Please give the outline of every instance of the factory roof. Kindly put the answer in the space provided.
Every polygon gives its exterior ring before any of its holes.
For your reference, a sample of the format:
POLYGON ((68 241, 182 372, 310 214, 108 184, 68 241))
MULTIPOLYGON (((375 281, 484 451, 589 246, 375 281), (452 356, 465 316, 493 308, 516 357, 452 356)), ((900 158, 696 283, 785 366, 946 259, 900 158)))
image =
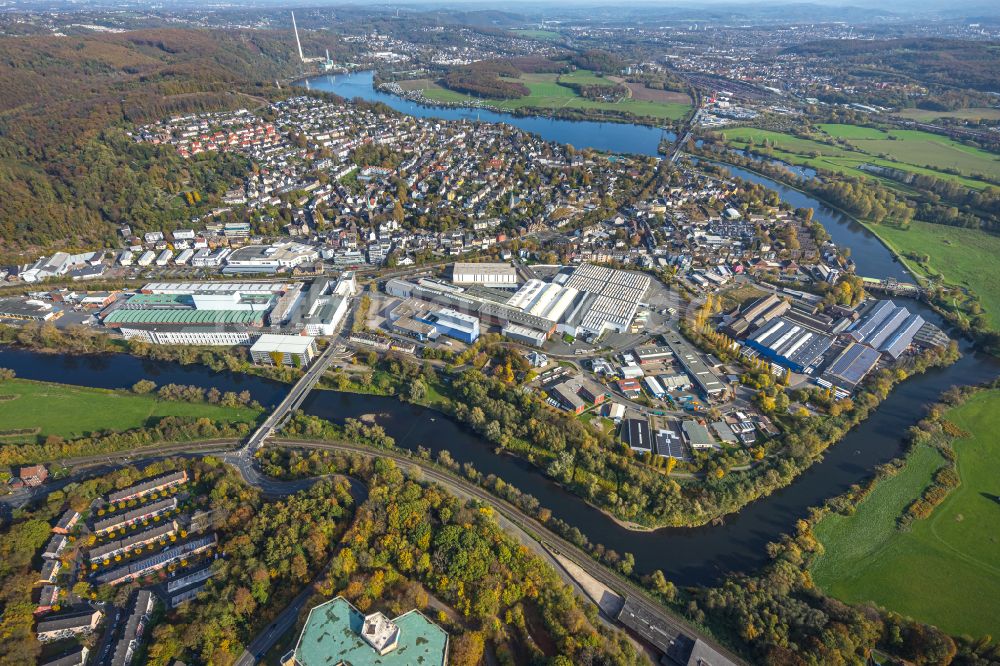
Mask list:
POLYGON ((141 309, 132 310, 128 309, 118 309, 105 316, 104 321, 105 325, 122 324, 232 324, 262 325, 265 313, 260 311, 234 310, 210 310, 176 309, 157 310, 141 309))
POLYGON ((880 357, 879 352, 869 346, 853 342, 845 348, 829 366, 823 376, 836 385, 854 389, 871 370, 876 364, 880 357))
POLYGON ((254 343, 251 347, 251 352, 268 353, 272 352, 296 354, 304 354, 314 342, 315 338, 311 336, 273 334, 262 334, 254 343))
POLYGON ((815 332, 785 317, 779 317, 772 320, 762 327, 749 338, 750 343, 760 349, 767 349, 776 357, 806 368, 816 361, 832 345, 833 337, 815 332))

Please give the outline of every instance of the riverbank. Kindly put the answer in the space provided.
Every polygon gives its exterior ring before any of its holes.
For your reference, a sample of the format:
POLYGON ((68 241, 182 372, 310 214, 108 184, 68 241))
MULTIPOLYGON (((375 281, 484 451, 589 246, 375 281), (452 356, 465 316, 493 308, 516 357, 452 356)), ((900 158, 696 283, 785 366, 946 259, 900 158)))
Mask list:
POLYGON ((547 96, 537 92, 535 82, 529 82, 532 93, 522 99, 492 100, 479 99, 446 88, 428 80, 434 95, 430 97, 424 88, 404 88, 397 81, 374 82, 375 90, 430 107, 478 109, 519 117, 542 116, 578 121, 610 122, 641 125, 661 128, 681 121, 692 113, 690 104, 682 113, 673 112, 674 105, 656 105, 652 103, 641 103, 635 100, 627 100, 623 103, 609 103, 593 102, 577 96, 569 87, 564 90, 557 84, 546 86, 547 96), (647 110, 660 110, 661 116, 649 116, 637 114, 630 106, 638 106, 647 110), (544 105, 545 100, 550 100, 552 104, 544 105))
POLYGON ((1000 425, 1000 389, 974 390, 954 406, 943 405, 933 410, 899 472, 880 481, 852 514, 831 513, 816 524, 814 533, 825 549, 810 566, 818 587, 848 603, 874 603, 940 627, 954 635, 996 635, 1000 628, 1000 579, 1000 543, 991 529, 1000 507, 995 485, 1000 444, 994 435, 1000 425), (948 491, 935 487, 946 470, 952 468, 960 484, 948 491), (920 503, 916 519, 901 520, 920 503), (939 504, 933 507, 926 498, 932 496, 939 504), (914 579, 922 579, 921 585, 913 585, 914 579), (955 459, 953 467, 947 457, 955 459))
POLYGON ((416 117, 458 121, 503 123, 539 136, 544 140, 573 145, 577 149, 587 148, 614 154, 628 153, 657 157, 661 139, 676 140, 676 134, 656 126, 638 124, 630 120, 602 121, 579 119, 566 119, 528 114, 521 116, 505 111, 459 106, 426 106, 417 102, 378 90, 374 86, 374 76, 370 70, 341 75, 324 75, 301 79, 295 84, 313 91, 328 92, 345 99, 361 99, 371 103, 381 103, 398 112, 416 117))
POLYGON ((0 444, 40 443, 51 437, 70 439, 111 431, 123 431, 144 427, 168 417, 255 424, 262 414, 262 409, 209 403, 158 399, 155 394, 136 394, 127 392, 21 379, 9 379, 0 383, 0 444))
MULTIPOLYGON (((984 351, 1000 358, 1000 330, 996 328, 978 328, 970 324, 974 311, 981 308, 977 299, 968 293, 973 287, 954 286, 965 294, 967 302, 960 304, 956 301, 949 302, 939 299, 936 292, 929 292, 933 285, 929 284, 925 270, 917 271, 907 257, 886 238, 896 227, 872 224, 863 221, 821 196, 800 188, 796 182, 780 179, 776 175, 759 171, 751 165, 729 161, 714 153, 692 153, 695 157, 730 169, 735 169, 752 174, 761 179, 777 183, 783 187, 819 201, 825 206, 836 211, 867 231, 905 271, 925 292, 925 302, 941 317, 957 328, 977 344, 984 351)), ((996 317, 1000 317, 1000 283, 990 280, 989 292, 996 295, 997 309, 992 311, 996 317)), ((973 273, 973 279, 993 278, 996 273, 977 269, 973 273)), ((927 223, 913 222, 919 226, 925 224, 933 227, 940 226, 927 223)), ((987 265, 994 260, 990 256, 982 265, 987 265)), ((969 257, 963 257, 958 263, 964 263, 969 257)), ((946 231, 954 228, 942 226, 946 231)), ((900 228, 899 233, 908 233, 900 228)), ((873 274, 865 277, 879 277, 873 274)))

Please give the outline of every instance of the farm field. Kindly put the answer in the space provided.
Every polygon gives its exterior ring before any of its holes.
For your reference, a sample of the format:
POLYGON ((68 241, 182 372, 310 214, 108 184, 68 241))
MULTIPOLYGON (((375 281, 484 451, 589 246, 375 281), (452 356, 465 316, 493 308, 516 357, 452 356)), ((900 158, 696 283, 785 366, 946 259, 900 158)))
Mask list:
POLYGON ((962 109, 951 111, 936 111, 920 109, 907 109, 900 111, 897 115, 920 122, 929 122, 941 118, 953 118, 963 120, 996 120, 1000 119, 1000 108, 980 107, 974 107, 975 108, 962 109))
POLYGON ((892 160, 915 166, 928 166, 938 169, 954 169, 966 175, 985 174, 995 178, 1000 177, 1000 156, 961 143, 943 136, 916 130, 894 130, 890 132, 847 125, 820 125, 822 130, 832 137, 845 139, 861 151, 873 155, 886 154, 892 160))
MULTIPOLYGON (((830 145, 819 140, 799 137, 784 133, 745 127, 722 130, 723 134, 733 147, 744 149, 766 141, 770 144, 773 157, 792 164, 835 171, 850 176, 872 178, 872 174, 859 168, 865 164, 871 164, 952 180, 972 189, 983 189, 991 184, 976 178, 972 174, 987 174, 992 178, 1000 178, 1000 156, 962 145, 947 138, 924 132, 894 131, 890 135, 900 137, 896 141, 880 130, 848 125, 823 125, 828 136, 848 141, 852 148, 830 145), (956 169, 967 175, 948 173, 942 169, 956 169)), ((889 180, 881 180, 890 187, 903 188, 902 184, 889 180)))
POLYGON ((940 274, 946 283, 969 288, 978 296, 991 327, 1000 329, 1000 274, 996 271, 983 269, 988 266, 993 266, 1000 255, 1000 237, 983 231, 928 223, 914 220, 906 230, 887 225, 866 225, 900 255, 910 268, 919 275, 927 277, 928 273, 923 267, 905 257, 906 253, 913 252, 929 255, 928 265, 931 270, 940 274))
POLYGON ((914 521, 909 532, 898 531, 895 522, 905 506, 922 491, 944 459, 930 446, 916 448, 902 473, 882 481, 851 517, 832 515, 823 519, 814 530, 825 551, 811 569, 817 585, 827 593, 850 603, 871 602, 930 623, 954 635, 968 634, 976 637, 1000 634, 1000 537, 995 528, 1000 520, 1000 473, 1000 441, 994 435, 1000 427, 1000 389, 977 394, 965 404, 951 410, 945 417, 972 435, 955 441, 961 483, 927 519, 914 521))
MULTIPOLYGON (((579 96, 572 89, 557 82, 558 75, 553 73, 532 73, 522 75, 517 81, 528 87, 531 93, 523 98, 502 100, 487 100, 487 103, 502 110, 512 111, 525 108, 600 110, 631 113, 636 116, 654 118, 660 120, 673 120, 682 118, 690 109, 689 103, 655 101, 651 100, 625 99, 615 102, 592 101, 579 96)), ((484 102, 479 98, 449 90, 434 82, 422 80, 424 96, 429 100, 443 103, 475 105, 484 102)), ((579 70, 573 74, 577 83, 612 83, 587 71, 579 70)), ((406 89, 418 89, 415 82, 399 82, 406 89)))
POLYGON ((259 410, 247 408, 231 408, 208 404, 158 400, 154 395, 138 395, 98 389, 16 379, 0 383, 0 396, 17 396, 12 399, 0 398, 0 430, 34 430, 31 434, 0 437, 0 443, 30 443, 44 440, 49 434, 73 439, 93 432, 120 431, 142 427, 165 416, 199 418, 204 417, 215 421, 255 423, 260 414, 259 410))

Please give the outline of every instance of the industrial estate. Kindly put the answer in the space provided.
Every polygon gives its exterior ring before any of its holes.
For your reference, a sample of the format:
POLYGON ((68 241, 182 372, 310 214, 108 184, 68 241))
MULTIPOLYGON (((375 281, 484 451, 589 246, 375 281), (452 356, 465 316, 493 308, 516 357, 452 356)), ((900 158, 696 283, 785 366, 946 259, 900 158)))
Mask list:
POLYGON ((135 1, 116 5, 28 1, 0 11, 0 414, 0 664, 67 666, 211 665, 356 666, 871 664, 1000 665, 1000 597, 996 421, 1000 400, 1000 297, 994 280, 1000 223, 1000 14, 993 7, 924 3, 921 8, 747 3, 715 7, 514 5, 273 6, 249 0, 201 7, 135 1))

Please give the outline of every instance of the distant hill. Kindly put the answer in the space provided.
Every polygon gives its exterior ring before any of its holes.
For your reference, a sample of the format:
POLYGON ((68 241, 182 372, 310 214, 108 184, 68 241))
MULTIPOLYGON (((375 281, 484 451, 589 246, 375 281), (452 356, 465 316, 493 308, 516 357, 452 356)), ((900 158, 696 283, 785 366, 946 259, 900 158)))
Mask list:
MULTIPOLYGON (((293 74, 301 65, 293 60, 288 36, 281 33, 164 29, 80 36, 0 37, 0 255, 37 246, 73 246, 112 238, 116 224, 128 221, 139 228, 166 223, 183 211, 171 210, 159 193, 185 184, 166 182, 171 150, 134 146, 120 129, 127 123, 141 123, 169 115, 217 109, 258 106, 277 93, 273 80, 293 74)), ((212 168, 201 173, 188 173, 189 179, 214 178, 212 168)))
POLYGON ((826 40, 807 43, 788 48, 784 52, 840 60, 847 66, 862 67, 893 72, 917 82, 951 88, 966 88, 987 92, 1000 90, 1000 43, 918 38, 884 40, 826 40))

